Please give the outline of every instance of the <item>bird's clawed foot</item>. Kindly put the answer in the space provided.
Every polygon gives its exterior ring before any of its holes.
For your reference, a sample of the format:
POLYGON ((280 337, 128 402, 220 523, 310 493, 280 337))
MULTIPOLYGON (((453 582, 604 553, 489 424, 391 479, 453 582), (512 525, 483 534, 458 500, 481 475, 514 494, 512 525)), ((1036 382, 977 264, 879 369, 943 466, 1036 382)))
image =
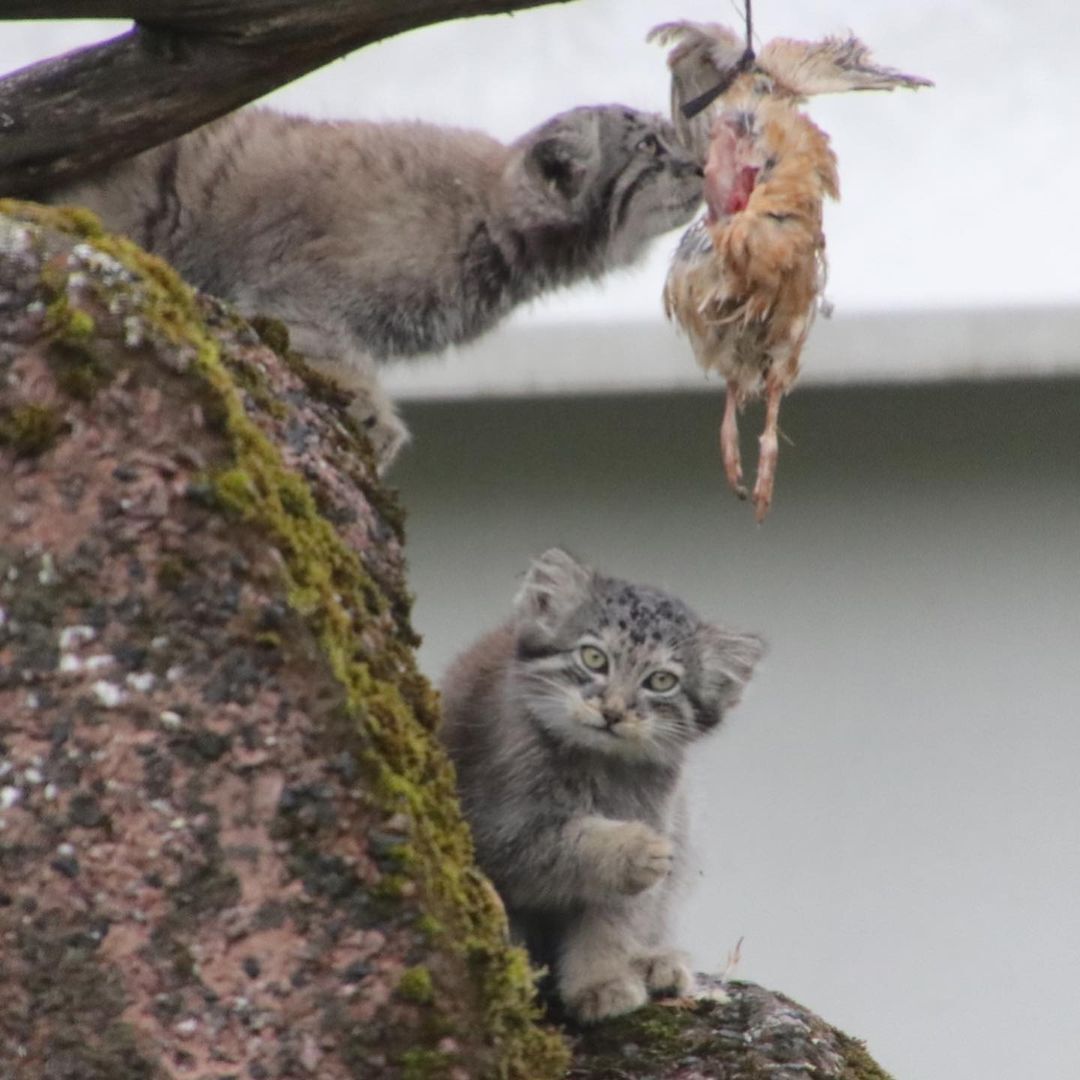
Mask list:
MULTIPOLYGON (((766 413, 764 427, 759 440, 759 454, 757 472, 751 498, 754 505, 756 521, 760 524, 769 512, 772 499, 778 455, 778 418, 783 389, 778 383, 766 382, 766 413)), ((738 388, 732 383, 728 383, 724 415, 720 430, 720 442, 724 469, 728 484, 740 499, 748 499, 748 493, 743 481, 739 443, 738 418, 741 403, 738 388)))
POLYGON ((766 432, 760 436, 760 454, 757 474, 752 494, 756 522, 761 525, 771 506, 774 484, 777 455, 777 442, 774 434, 771 439, 766 432))
POLYGON ((749 496, 743 481, 739 443, 738 420, 739 398, 738 389, 729 382, 726 397, 724 414, 720 431, 720 443, 725 474, 729 485, 739 498, 744 500, 749 496))
POLYGON ((759 456, 757 472, 752 498, 755 509, 755 519, 759 525, 768 513, 772 499, 778 455, 778 423, 779 407, 783 392, 781 386, 769 382, 766 393, 766 417, 763 431, 759 439, 759 456))

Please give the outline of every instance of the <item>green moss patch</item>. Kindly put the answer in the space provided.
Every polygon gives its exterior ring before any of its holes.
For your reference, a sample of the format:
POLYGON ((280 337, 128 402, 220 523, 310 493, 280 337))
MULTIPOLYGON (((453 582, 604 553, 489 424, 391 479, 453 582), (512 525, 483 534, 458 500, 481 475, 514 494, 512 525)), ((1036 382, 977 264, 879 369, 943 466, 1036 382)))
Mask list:
POLYGON ((0 412, 0 446, 10 446, 17 457, 31 457, 40 455, 52 446, 67 426, 62 416, 54 409, 34 404, 29 404, 0 412))
POLYGON ((847 1035, 834 1027, 833 1032, 843 1050, 845 1062, 843 1080, 893 1080, 893 1077, 876 1063, 867 1051, 863 1042, 847 1035))
POLYGON ((700 1023, 697 1009, 665 1006, 651 1004, 631 1013, 610 1019, 587 1030, 588 1067, 603 1074, 606 1069, 614 1070, 625 1066, 627 1076, 645 1076, 651 1067, 668 1066, 682 1056, 706 1052, 711 1049, 712 1037, 700 1023))
POLYGON ((434 986, 430 972, 424 966, 416 966, 405 970, 402 974, 396 988, 398 995, 405 1000, 418 1004, 428 1004, 434 999, 434 986))

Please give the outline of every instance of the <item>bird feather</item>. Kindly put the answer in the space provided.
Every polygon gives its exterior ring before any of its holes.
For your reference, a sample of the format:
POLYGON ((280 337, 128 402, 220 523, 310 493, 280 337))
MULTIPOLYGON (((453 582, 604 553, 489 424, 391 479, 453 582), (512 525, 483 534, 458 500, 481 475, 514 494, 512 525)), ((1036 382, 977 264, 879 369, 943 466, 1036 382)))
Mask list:
POLYGON ((675 254, 664 289, 664 311, 686 331, 700 366, 725 377, 728 399, 720 438, 728 484, 744 497, 736 418, 746 401, 765 394, 766 413, 753 496, 757 521, 763 520, 771 504, 777 453, 777 429, 780 400, 798 376, 801 353, 817 310, 826 275, 823 201, 840 196, 837 163, 827 135, 798 107, 808 96, 828 92, 930 86, 929 80, 872 63, 868 47, 852 35, 807 42, 786 38, 773 39, 755 56, 733 31, 719 24, 676 21, 655 27, 648 39, 671 47, 667 57, 672 79, 672 114, 678 135, 704 165, 705 216, 689 228, 675 254), (686 103, 704 100, 719 86, 721 92, 709 106, 687 118, 686 103))

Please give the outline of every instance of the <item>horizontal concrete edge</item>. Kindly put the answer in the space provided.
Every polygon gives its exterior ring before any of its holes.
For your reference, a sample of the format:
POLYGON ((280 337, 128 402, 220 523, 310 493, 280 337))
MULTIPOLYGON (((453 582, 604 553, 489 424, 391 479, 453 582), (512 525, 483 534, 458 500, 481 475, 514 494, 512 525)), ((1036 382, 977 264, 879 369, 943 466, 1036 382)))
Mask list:
MULTIPOLYGON (((473 345, 423 360, 399 362, 384 370, 384 385, 397 400, 431 400, 494 397, 555 396, 565 394, 657 392, 668 390, 722 389, 721 380, 698 369, 687 341, 669 324, 659 320, 546 323, 535 321, 512 322, 473 345)), ((913 383, 960 379, 1041 378, 1080 374, 1080 306, 918 311, 855 314, 818 319, 804 353, 799 385, 863 383, 913 383)))

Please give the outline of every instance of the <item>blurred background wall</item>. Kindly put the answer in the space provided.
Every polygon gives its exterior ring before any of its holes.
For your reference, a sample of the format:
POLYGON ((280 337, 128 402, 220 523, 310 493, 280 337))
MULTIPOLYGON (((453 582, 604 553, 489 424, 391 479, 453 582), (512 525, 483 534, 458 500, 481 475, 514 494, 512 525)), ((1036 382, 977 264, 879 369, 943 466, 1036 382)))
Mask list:
POLYGON ((1080 1076, 1080 917, 1080 379, 1029 383, 797 389, 787 403, 775 506, 762 528, 724 486, 714 441, 721 400, 707 393, 416 404, 405 411, 417 439, 396 477, 409 511, 409 551, 423 666, 436 676, 474 634, 504 618, 527 559, 558 542, 614 573, 670 588, 709 617, 766 634, 772 650, 726 728, 694 754, 692 821, 702 873, 685 903, 680 936, 700 969, 716 970, 743 937, 738 975, 781 989, 863 1038, 897 1080, 986 1080, 1080 1076))
MULTIPOLYGON (((1019 6, 1003 0, 757 2, 760 39, 857 31, 883 62, 936 79, 933 91, 817 99, 810 109, 839 154, 844 201, 826 210, 835 318, 814 328, 801 383, 786 404, 775 507, 761 529, 724 487, 715 443, 722 395, 695 370, 688 345, 661 321, 658 296, 675 237, 659 242, 640 270, 539 303, 472 350, 395 370, 390 380, 416 438, 394 475, 409 510, 410 560, 423 667, 437 679, 451 655, 503 616, 529 557, 558 541, 613 572, 676 590, 708 616, 766 634, 773 646, 744 703, 693 761, 695 832, 702 872, 685 905, 681 937, 701 968, 717 969, 742 937, 740 975, 785 991, 863 1039, 898 1080, 1000 1080, 1080 1077, 1080 341, 1080 217, 1077 206, 1080 21, 1047 0, 1019 6)), ((740 24, 742 10, 720 0, 585 0, 514 15, 438 26, 368 48, 269 96, 275 106, 320 117, 422 117, 514 137, 562 108, 601 100, 665 110, 668 84, 661 51, 642 42, 651 25, 681 16, 740 24)), ((0 72, 120 31, 123 23, 0 23, 0 72)))

